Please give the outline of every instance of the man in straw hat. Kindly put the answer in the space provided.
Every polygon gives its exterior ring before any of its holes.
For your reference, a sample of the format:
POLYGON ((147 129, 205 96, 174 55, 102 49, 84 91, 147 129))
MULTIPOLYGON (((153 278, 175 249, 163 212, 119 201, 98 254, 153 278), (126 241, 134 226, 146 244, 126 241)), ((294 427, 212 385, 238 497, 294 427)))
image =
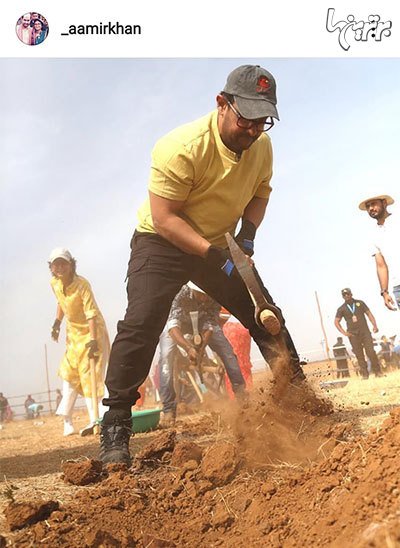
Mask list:
POLYGON ((378 194, 370 197, 362 201, 359 205, 359 209, 367 212, 369 216, 377 221, 376 228, 374 235, 372 250, 372 254, 375 258, 378 278, 383 299, 386 307, 390 310, 396 310, 393 300, 389 292, 389 272, 390 274, 390 281, 397 305, 400 309, 400 255, 398 252, 398 240, 400 232, 399 220, 394 217, 386 208, 394 203, 394 199, 390 196, 386 194, 378 194))
MULTIPOLYGON (((128 305, 124 319, 118 323, 118 332, 112 347, 106 381, 110 396, 102 402, 111 408, 103 417, 99 458, 104 462, 130 462, 129 439, 131 432, 131 407, 139 397, 137 389, 147 377, 160 335, 165 325, 173 299, 182 286, 191 280, 221 305, 227 308, 249 331, 272 370, 282 375, 281 351, 273 335, 280 326, 277 316, 271 319, 270 333, 258 326, 254 318, 255 308, 244 283, 232 262, 225 236, 228 231, 233 237, 240 220, 242 226, 234 239, 248 256, 252 256, 256 232, 263 219, 271 191, 272 161, 271 141, 267 133, 278 119, 275 78, 268 71, 257 65, 241 65, 229 74, 225 87, 216 97, 216 109, 199 119, 173 130, 157 142, 153 150, 148 197, 138 212, 139 222, 131 242, 131 252, 127 279, 128 305)), ((296 348, 284 324, 281 329, 282 339, 291 357, 287 372, 288 382, 304 378, 296 348)), ((273 300, 254 269, 266 299, 272 304, 273 300)))

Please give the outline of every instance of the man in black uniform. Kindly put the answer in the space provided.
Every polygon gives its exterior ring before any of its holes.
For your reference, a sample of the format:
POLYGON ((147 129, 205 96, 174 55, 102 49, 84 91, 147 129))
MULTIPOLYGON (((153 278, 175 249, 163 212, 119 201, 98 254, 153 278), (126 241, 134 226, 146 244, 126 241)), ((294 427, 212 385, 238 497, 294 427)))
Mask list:
POLYGON ((350 377, 347 358, 349 357, 347 350, 343 342, 343 337, 338 337, 336 342, 333 346, 333 353, 336 361, 337 367, 337 378, 344 377, 350 377))
POLYGON ((365 358, 364 349, 371 363, 371 369, 375 376, 382 376, 378 359, 374 350, 372 337, 365 317, 366 315, 372 324, 374 334, 378 332, 376 321, 368 307, 364 302, 353 298, 350 288, 344 288, 341 293, 345 301, 343 305, 338 308, 335 319, 335 326, 343 335, 348 337, 354 353, 357 359, 363 379, 368 379, 369 375, 365 358), (347 326, 347 332, 342 328, 340 322, 342 318, 345 318, 347 326))

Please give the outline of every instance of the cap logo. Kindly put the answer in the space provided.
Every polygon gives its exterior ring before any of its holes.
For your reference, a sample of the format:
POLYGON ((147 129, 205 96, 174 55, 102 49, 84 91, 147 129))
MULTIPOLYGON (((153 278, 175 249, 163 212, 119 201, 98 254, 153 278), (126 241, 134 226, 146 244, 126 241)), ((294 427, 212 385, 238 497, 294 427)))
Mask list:
POLYGON ((265 93, 269 91, 271 86, 270 82, 265 76, 261 76, 258 80, 256 90, 259 93, 265 93))

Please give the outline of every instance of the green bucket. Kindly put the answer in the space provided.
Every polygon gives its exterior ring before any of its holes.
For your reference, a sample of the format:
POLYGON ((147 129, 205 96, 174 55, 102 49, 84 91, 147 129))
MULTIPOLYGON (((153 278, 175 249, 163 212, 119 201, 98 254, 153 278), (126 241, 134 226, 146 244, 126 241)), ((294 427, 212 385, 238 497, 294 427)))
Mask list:
MULTIPOLYGON (((157 428, 160 418, 161 409, 150 409, 148 410, 137 411, 132 413, 132 432, 135 433, 149 432, 157 428)), ((102 418, 97 419, 98 424, 102 422, 102 418)))
POLYGON ((150 409, 148 410, 137 411, 132 413, 132 432, 137 433, 147 432, 156 429, 159 423, 161 409, 150 409))

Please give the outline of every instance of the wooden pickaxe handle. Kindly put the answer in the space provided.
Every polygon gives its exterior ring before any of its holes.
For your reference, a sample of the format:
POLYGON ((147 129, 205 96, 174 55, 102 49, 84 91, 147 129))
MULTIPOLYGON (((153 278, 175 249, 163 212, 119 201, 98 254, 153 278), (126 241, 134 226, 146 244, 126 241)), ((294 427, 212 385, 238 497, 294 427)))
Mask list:
POLYGON ((267 332, 274 336, 279 334, 281 327, 280 323, 273 311, 268 309, 264 309, 258 314, 259 321, 265 328, 267 332))

